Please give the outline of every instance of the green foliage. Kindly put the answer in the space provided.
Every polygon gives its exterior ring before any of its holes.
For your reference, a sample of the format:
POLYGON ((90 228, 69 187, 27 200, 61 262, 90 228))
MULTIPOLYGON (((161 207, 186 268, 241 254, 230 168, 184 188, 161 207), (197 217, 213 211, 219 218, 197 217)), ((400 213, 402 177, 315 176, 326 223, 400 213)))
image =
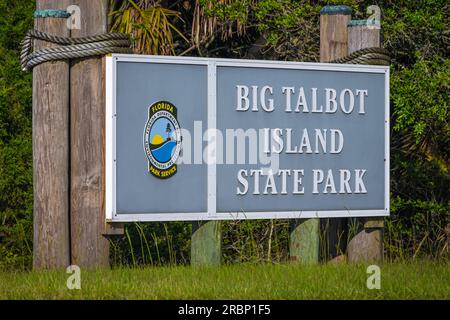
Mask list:
POLYGON ((386 231, 385 248, 388 259, 393 260, 401 260, 421 258, 428 258, 449 260, 448 223, 450 220, 450 203, 441 204, 432 201, 406 200, 396 196, 391 203, 391 216, 386 219, 386 231))
POLYGON ((239 221, 225 221, 222 226, 222 235, 223 239, 222 244, 223 263, 259 262, 273 262, 271 261, 283 262, 288 260, 289 225, 287 220, 265 220, 261 221, 253 220, 243 220, 239 221))
POLYGON ((248 10, 253 1, 254 0, 243 0, 239 1, 231 0, 199 0, 199 4, 205 10, 205 14, 209 17, 215 17, 219 19, 225 23, 237 21, 243 24, 247 22, 249 10, 248 10))
POLYGON ((391 80, 391 100, 395 108, 392 113, 395 120, 393 128, 395 131, 406 135, 411 134, 411 142, 422 147, 423 152, 431 157, 435 154, 443 153, 443 158, 449 160, 450 135, 449 112, 450 84, 450 60, 437 57, 430 61, 420 59, 410 68, 406 68, 394 73, 391 80))
POLYGON ((21 1, 7 0, 0 2, 0 51, 0 232, 5 235, 4 239, 0 239, 0 267, 15 268, 27 268, 31 265, 32 247, 32 155, 31 132, 31 74, 22 73, 19 64, 19 52, 20 42, 27 30, 32 26, 34 5, 34 1, 21 1))
POLYGON ((438 57, 448 59, 449 27, 448 15, 449 11, 449 4, 447 0, 417 1, 393 1, 385 0, 378 5, 383 9, 382 21, 382 25, 384 37, 384 45, 390 52, 393 59, 395 69, 399 69, 413 66, 415 62, 421 59, 428 60, 433 60, 438 57))
POLYGON ((190 223, 180 222, 173 222, 169 223, 158 223, 146 224, 138 223, 126 225, 125 237, 115 238, 110 241, 111 245, 111 259, 114 265, 118 266, 127 265, 135 266, 144 264, 155 265, 168 265, 185 264, 189 262, 190 250, 190 237, 192 229, 190 223))
POLYGON ((127 0, 122 3, 115 1, 112 2, 112 11, 111 15, 113 20, 111 27, 111 32, 120 32, 132 35, 134 42, 134 47, 137 52, 145 54, 156 54, 169 55, 174 54, 173 32, 177 34, 187 41, 181 32, 172 24, 171 20, 179 17, 179 13, 161 6, 155 1, 144 1, 140 6, 134 0, 127 0))
POLYGON ((277 58, 283 59, 288 58, 302 61, 311 60, 316 60, 318 51, 319 40, 318 25, 318 14, 321 7, 309 4, 309 1, 299 1, 299 2, 288 0, 279 1, 269 0, 259 1, 254 7, 258 30, 266 40, 268 48, 275 52, 277 58))

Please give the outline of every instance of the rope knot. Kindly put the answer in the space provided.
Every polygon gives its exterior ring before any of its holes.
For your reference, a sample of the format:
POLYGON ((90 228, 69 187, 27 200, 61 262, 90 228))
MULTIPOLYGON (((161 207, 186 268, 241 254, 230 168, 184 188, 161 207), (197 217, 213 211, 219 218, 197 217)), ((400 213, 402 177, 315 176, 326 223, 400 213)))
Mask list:
POLYGON ((27 71, 40 64, 46 62, 63 60, 75 58, 80 58, 103 55, 111 53, 131 53, 131 42, 128 35, 123 33, 108 33, 85 37, 73 38, 56 36, 33 29, 30 29, 22 42, 22 48, 20 57, 22 70, 27 71), (37 39, 61 45, 62 46, 33 51, 33 39, 37 39))

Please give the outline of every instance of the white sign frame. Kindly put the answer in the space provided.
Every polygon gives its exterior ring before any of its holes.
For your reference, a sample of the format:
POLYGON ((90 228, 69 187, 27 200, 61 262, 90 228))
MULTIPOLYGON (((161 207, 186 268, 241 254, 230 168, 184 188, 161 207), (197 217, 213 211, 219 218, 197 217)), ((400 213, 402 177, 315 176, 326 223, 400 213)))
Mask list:
POLYGON ((311 218, 388 216, 390 203, 389 199, 390 191, 390 137, 389 66, 319 63, 290 62, 251 60, 222 59, 187 57, 156 56, 125 54, 113 54, 105 57, 105 88, 106 92, 105 119, 105 212, 106 222, 140 222, 163 221, 189 221, 212 220, 257 219, 294 219, 311 218), (207 212, 171 213, 144 213, 118 214, 116 208, 116 95, 116 67, 118 62, 137 62, 169 64, 203 65, 208 67, 208 103, 207 110, 208 128, 216 128, 216 73, 217 67, 224 66, 258 68, 330 71, 376 73, 385 75, 385 114, 384 129, 385 133, 384 174, 385 191, 384 200, 384 208, 369 210, 337 210, 293 211, 249 212, 221 213, 216 211, 216 164, 208 164, 207 169, 208 189, 207 212))

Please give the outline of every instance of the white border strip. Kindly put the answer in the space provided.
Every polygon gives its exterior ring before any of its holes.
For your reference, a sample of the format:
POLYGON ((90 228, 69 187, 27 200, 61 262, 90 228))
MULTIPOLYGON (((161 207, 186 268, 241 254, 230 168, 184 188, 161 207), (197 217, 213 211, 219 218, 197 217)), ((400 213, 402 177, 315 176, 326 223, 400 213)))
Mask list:
POLYGON ((346 217, 389 216, 389 210, 390 182, 389 177, 390 163, 390 146, 389 142, 390 133, 389 78, 389 66, 352 65, 340 64, 267 61, 249 60, 217 59, 186 57, 178 57, 135 55, 114 54, 106 58, 106 120, 105 173, 106 191, 105 200, 106 218, 108 222, 182 221, 211 220, 262 219, 288 219, 311 218, 346 217), (207 169, 208 198, 207 202, 208 212, 168 213, 141 213, 117 214, 116 207, 116 86, 116 65, 118 61, 131 62, 139 62, 177 64, 206 65, 208 72, 208 128, 216 128, 216 107, 217 102, 216 91, 217 87, 216 78, 217 66, 303 70, 357 72, 385 74, 385 189, 385 208, 370 210, 356 210, 287 211, 253 212, 241 212, 229 213, 217 212, 216 177, 216 163, 208 164, 207 169))
POLYGON ((297 62, 281 61, 259 60, 235 59, 198 58, 198 57, 165 56, 118 54, 113 54, 113 57, 117 58, 117 61, 130 62, 147 62, 175 64, 207 65, 214 62, 217 67, 223 66, 261 68, 291 69, 300 70, 331 71, 362 72, 363 73, 385 73, 387 66, 367 65, 346 64, 324 63, 297 62))
POLYGON ((215 152, 209 160, 207 167, 207 193, 208 191, 207 205, 208 217, 212 218, 216 216, 216 207, 217 203, 216 190, 217 186, 216 177, 216 158, 217 148, 216 140, 217 140, 215 128, 216 130, 216 65, 214 61, 209 61, 207 69, 208 75, 207 90, 208 94, 207 101, 207 112, 208 134, 208 138, 209 146, 213 147, 215 152), (212 144, 210 139, 212 139, 212 144))
POLYGON ((211 220, 229 220, 252 219, 295 219, 318 218, 325 218, 364 217, 387 216, 387 213, 383 210, 346 210, 342 211, 293 211, 255 212, 240 212, 218 213, 214 216, 212 216, 207 213, 196 213, 192 212, 184 213, 143 213, 121 214, 118 216, 121 218, 114 218, 112 222, 146 222, 169 221, 188 221, 211 220))
POLYGON ((385 207, 386 215, 389 215, 390 207, 390 71, 389 67, 386 67, 385 72, 385 160, 384 158, 385 164, 385 207))
POLYGON ((114 175, 113 170, 114 165, 113 162, 113 147, 114 143, 113 138, 113 99, 115 96, 113 88, 113 82, 115 78, 113 74, 113 58, 110 56, 106 56, 105 59, 105 105, 105 170, 105 218, 111 220, 113 217, 113 205, 115 198, 113 195, 113 185, 114 187, 113 178, 114 175))

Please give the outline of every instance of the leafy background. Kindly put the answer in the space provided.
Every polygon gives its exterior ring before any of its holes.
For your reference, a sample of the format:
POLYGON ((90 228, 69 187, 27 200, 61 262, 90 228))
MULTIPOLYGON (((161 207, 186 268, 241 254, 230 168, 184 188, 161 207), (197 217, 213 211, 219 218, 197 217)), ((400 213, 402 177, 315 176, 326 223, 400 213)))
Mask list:
MULTIPOLYGON (((374 4, 382 8, 382 30, 383 46, 389 50, 392 58, 391 71, 391 216, 385 219, 385 257, 390 260, 425 258, 448 260, 450 242, 449 153, 450 149, 449 102, 449 3, 445 0, 412 1, 400 0, 369 1, 347 0, 336 1, 274 0, 192 0, 188 1, 124 0, 111 0, 111 30, 129 33, 133 39, 133 47, 136 53, 301 61, 319 61, 319 11, 325 4, 346 4, 352 7, 354 20, 368 18, 367 7, 374 4)), ((21 72, 19 65, 20 42, 27 30, 33 26, 34 0, 1 0, 0 5, 0 127, 0 268, 30 269, 32 257, 32 188, 31 73, 21 72)), ((114 265, 165 264, 189 263, 191 225, 186 223, 127 224, 125 236, 111 240, 111 260, 114 265)), ((263 221, 232 221, 223 223, 223 262, 263 261, 282 262, 288 258, 289 223, 285 220, 263 221)))

